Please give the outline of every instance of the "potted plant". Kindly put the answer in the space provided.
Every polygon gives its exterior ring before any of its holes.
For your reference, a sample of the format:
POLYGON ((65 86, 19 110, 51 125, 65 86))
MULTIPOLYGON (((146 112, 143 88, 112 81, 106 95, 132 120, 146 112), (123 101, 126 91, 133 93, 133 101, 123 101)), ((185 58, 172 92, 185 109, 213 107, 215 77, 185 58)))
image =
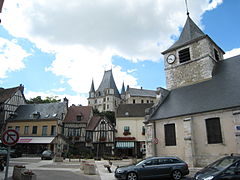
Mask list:
POLYGON ((132 134, 128 131, 125 131, 124 130, 123 135, 128 136, 126 135, 130 135, 132 134))
POLYGON ((30 170, 26 170, 22 172, 21 175, 21 180, 36 180, 36 174, 34 173, 30 170))
POLYGON ((22 165, 15 165, 13 169, 12 179, 13 178, 15 180, 20 180, 21 178, 21 174, 25 169, 26 171, 26 167, 22 165))
POLYGON ((106 137, 101 137, 100 136, 99 141, 106 141, 106 137))

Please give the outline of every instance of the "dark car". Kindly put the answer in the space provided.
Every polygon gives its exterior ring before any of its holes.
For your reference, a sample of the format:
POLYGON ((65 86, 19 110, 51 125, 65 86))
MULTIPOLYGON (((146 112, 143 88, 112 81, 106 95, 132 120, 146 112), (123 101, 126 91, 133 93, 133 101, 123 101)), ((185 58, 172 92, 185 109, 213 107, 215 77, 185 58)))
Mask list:
POLYGON ((47 159, 52 160, 54 156, 54 153, 50 150, 46 150, 42 152, 41 157, 42 160, 47 159))
POLYGON ((0 159, 4 160, 6 162, 7 161, 7 157, 8 151, 5 149, 1 148, 0 151, 0 159))
POLYGON ((189 173, 188 165, 183 161, 180 159, 176 157, 150 157, 152 158, 148 158, 141 161, 136 164, 116 168, 115 172, 115 176, 117 179, 132 180, 142 179, 157 178, 171 178, 175 180, 178 180, 189 173))
POLYGON ((20 150, 16 149, 11 149, 10 152, 10 157, 13 158, 21 157, 22 156, 22 152, 20 150))
POLYGON ((230 156, 226 156, 212 163, 196 173, 194 177, 194 180, 236 180, 240 180, 240 156, 232 155, 230 156))

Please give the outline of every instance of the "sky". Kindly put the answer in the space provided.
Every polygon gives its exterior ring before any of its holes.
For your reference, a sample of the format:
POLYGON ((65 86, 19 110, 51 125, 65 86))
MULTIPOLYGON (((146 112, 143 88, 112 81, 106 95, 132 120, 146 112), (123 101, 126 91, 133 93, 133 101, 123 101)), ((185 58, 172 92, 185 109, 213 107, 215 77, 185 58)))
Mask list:
MULTIPOLYGON (((96 90, 102 79, 104 71, 112 69, 113 75, 117 86, 120 92, 123 83, 132 87, 154 90, 158 87, 166 87, 163 58, 161 53, 173 44, 178 38, 187 17, 186 12, 185 0, 90 0, 73 0, 69 1, 63 0, 5 0, 0 17, 2 21, 0 25, 0 87, 9 88, 24 85, 24 95, 28 99, 39 96, 43 98, 55 96, 59 99, 68 98, 70 104, 80 105, 87 105, 88 94, 93 80, 96 90)), ((226 53, 224 57, 226 58, 240 54, 240 25, 239 20, 240 0, 187 0, 188 7, 192 20, 221 47, 226 53)))

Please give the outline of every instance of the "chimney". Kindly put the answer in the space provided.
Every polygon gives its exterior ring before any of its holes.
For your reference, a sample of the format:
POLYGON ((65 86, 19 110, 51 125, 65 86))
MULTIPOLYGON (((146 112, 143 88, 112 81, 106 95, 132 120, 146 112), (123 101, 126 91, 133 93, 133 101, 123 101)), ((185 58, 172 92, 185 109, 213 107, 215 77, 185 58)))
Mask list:
POLYGON ((22 93, 23 95, 24 91, 24 86, 21 84, 20 83, 19 89, 22 93))
POLYGON ((65 97, 63 100, 63 102, 65 102, 68 108, 68 106, 69 100, 65 97))

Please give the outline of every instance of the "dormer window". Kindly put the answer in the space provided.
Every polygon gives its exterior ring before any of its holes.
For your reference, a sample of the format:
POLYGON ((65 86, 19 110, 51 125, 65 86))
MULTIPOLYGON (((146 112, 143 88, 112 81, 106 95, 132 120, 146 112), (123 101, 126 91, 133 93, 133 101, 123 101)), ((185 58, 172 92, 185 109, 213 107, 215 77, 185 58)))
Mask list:
POLYGON ((76 116, 77 120, 77 121, 81 121, 82 119, 82 115, 78 115, 76 116))
POLYGON ((219 61, 220 60, 218 51, 215 49, 214 48, 214 52, 215 60, 219 61))
POLYGON ((179 59, 180 63, 186 62, 190 60, 190 52, 189 48, 184 48, 186 49, 181 50, 178 52, 179 56, 179 59))
POLYGON ((33 114, 33 118, 40 118, 40 112, 36 111, 34 112, 33 112, 32 116, 33 114))

